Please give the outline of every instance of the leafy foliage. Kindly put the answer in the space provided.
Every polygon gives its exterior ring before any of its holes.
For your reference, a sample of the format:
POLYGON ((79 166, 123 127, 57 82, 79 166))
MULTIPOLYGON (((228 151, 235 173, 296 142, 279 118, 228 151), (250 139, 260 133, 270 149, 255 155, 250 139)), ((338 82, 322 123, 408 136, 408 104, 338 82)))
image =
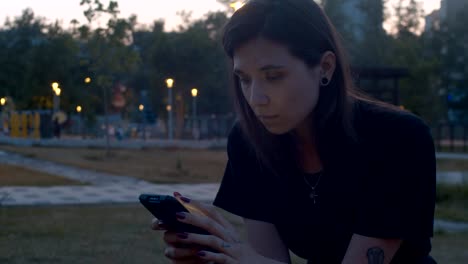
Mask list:
MULTIPOLYGON (((198 107, 201 114, 219 114, 232 112, 228 96, 228 80, 227 63, 220 42, 222 28, 233 11, 227 0, 217 0, 226 7, 226 11, 209 13, 201 19, 193 20, 187 12, 180 13, 185 23, 176 31, 164 32, 164 21, 155 21, 150 28, 137 27, 137 17, 120 18, 118 1, 80 0, 87 23, 81 24, 74 18, 66 30, 57 22, 48 24, 45 19, 35 16, 32 10, 26 8, 20 16, 6 22, 0 30, 0 96, 7 96, 13 100, 17 109, 52 109, 52 82, 58 81, 62 89, 61 108, 69 112, 74 111, 77 104, 82 105, 87 115, 101 114, 106 110, 121 111, 127 117, 134 117, 141 99, 140 92, 146 89, 152 109, 164 118, 167 99, 166 78, 173 78, 175 82, 175 93, 184 103, 186 109, 190 108, 190 89, 196 86, 199 90, 198 107), (117 84, 128 88, 124 94, 127 104, 123 109, 105 109, 103 102, 103 90, 109 92, 109 98, 117 84), (93 78, 90 84, 83 83, 86 77, 93 78), (98 27, 96 21, 106 21, 98 27)), ((411 76, 400 82, 402 102, 406 108, 433 122, 449 118, 448 111, 455 111, 458 119, 468 116, 468 45, 468 34, 465 28, 468 17, 467 8, 451 23, 420 34, 420 21, 424 17, 419 0, 399 1, 395 7, 394 30, 391 35, 383 30, 382 22, 388 19, 384 1, 364 0, 352 2, 358 3, 355 8, 367 23, 352 24, 341 6, 342 1, 334 0, 319 1, 340 32, 350 53, 354 65, 365 66, 391 66, 408 68, 411 76), (363 34, 356 34, 356 29, 363 34)))

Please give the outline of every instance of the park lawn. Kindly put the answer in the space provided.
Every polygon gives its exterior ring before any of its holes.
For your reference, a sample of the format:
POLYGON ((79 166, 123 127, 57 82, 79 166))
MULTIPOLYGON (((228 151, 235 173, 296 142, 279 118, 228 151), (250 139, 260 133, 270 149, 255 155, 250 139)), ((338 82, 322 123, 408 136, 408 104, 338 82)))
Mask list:
MULTIPOLYGON (((217 182, 221 180, 225 167, 227 159, 227 153, 223 150, 200 150, 178 149, 158 149, 154 148, 150 149, 135 150, 129 149, 114 149, 110 157, 106 157, 104 149, 91 149, 83 148, 79 149, 63 148, 27 147, 19 147, 2 145, 0 150, 14 152, 29 157, 56 162, 63 164, 97 171, 110 173, 116 175, 131 176, 152 182, 159 183, 194 183, 217 182)), ((437 162, 438 170, 447 171, 468 171, 468 161, 464 160, 455 160, 439 159, 437 162)))
POLYGON ((441 203, 436 204, 435 212, 435 216, 440 219, 448 220, 453 221, 458 221, 468 223, 468 200, 463 202, 441 203))
MULTIPOLYGON (((0 207, 0 238, 0 263, 142 263, 156 263, 160 264, 169 263, 162 254, 164 246, 161 239, 161 232, 150 230, 151 215, 140 205, 131 204, 129 205, 62 206, 54 207, 0 207)), ((451 234, 438 232, 433 241, 433 254, 440 263, 468 263, 468 233, 451 234)), ((228 213, 223 212, 226 218, 237 227, 246 238, 241 219, 228 213)), ((293 256, 294 264, 302 264, 306 261, 293 256)))
POLYGON ((458 185, 438 184, 437 189, 435 214, 437 218, 454 221, 459 221, 468 222, 468 185, 458 185))
POLYGON ((456 159, 438 159, 437 162, 437 169, 441 171, 468 171, 468 160, 456 159))
POLYGON ((85 185, 82 183, 58 176, 32 170, 18 166, 2 164, 0 164, 0 187, 5 186, 52 186, 75 185, 85 185))
POLYGON ((148 181, 158 183, 196 183, 219 182, 221 181, 227 161, 227 155, 225 151, 219 150, 199 150, 177 149, 118 149, 112 150, 110 157, 106 157, 105 150, 101 149, 92 149, 82 148, 78 149, 64 148, 24 147, 7 146, 3 145, 0 150, 14 152, 23 155, 27 157, 40 159, 97 171, 110 173, 116 175, 136 177, 148 181))

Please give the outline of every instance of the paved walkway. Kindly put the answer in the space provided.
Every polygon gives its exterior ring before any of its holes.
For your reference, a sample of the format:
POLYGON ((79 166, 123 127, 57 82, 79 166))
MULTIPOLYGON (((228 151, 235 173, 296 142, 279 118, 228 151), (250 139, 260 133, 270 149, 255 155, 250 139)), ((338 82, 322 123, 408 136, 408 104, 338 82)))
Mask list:
POLYGON ((41 205, 48 204, 52 205, 67 204, 112 203, 121 203, 138 202, 138 194, 145 193, 172 194, 175 190, 194 199, 205 201, 213 201, 220 184, 156 184, 145 181, 129 176, 117 176, 105 173, 73 167, 52 162, 29 158, 16 154, 4 152, 0 151, 0 163, 19 166, 30 169, 55 175, 59 175, 79 182, 91 184, 90 186, 65 186, 43 187, 0 187, 0 204, 5 206, 26 205, 41 205))
POLYGON ((468 160, 468 153, 452 153, 438 152, 437 154, 436 152, 436 157, 440 159, 457 159, 468 160))
POLYGON ((193 199, 209 202, 213 200, 219 187, 219 184, 150 184, 142 182, 132 184, 128 183, 111 184, 100 186, 68 186, 46 187, 0 187, 0 202, 3 206, 36 205, 53 205, 76 204, 90 204, 113 203, 137 203, 140 193, 152 193, 172 195, 175 190, 193 199))
MULTIPOLYGON (((182 140, 176 139, 172 140, 162 139, 149 139, 145 140, 139 139, 127 139, 120 141, 113 139, 110 140, 110 148, 131 149, 154 148, 154 147, 163 148, 183 148, 198 149, 221 148, 225 148, 227 144, 227 138, 220 138, 218 139, 196 140, 182 140)), ((49 139, 14 138, 13 138, 0 136, 0 144, 19 146, 32 146, 74 148, 106 148, 106 140, 103 138, 92 139, 92 138, 83 139, 79 138, 66 138, 57 139, 53 138, 49 139)))
POLYGON ((0 163, 3 164, 14 165, 33 170, 63 177, 80 182, 99 186, 113 184, 131 184, 143 181, 130 176, 117 176, 106 173, 98 172, 60 164, 48 161, 30 158, 17 154, 1 151, 0 152, 0 163))

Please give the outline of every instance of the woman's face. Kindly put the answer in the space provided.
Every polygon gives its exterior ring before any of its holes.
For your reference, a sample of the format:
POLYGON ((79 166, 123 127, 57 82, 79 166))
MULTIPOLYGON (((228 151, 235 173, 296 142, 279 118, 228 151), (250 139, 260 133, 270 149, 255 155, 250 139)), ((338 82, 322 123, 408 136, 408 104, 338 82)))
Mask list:
POLYGON ((303 123, 314 109, 317 103, 319 97, 320 67, 309 68, 303 61, 291 55, 286 47, 263 38, 258 38, 248 42, 236 50, 233 57, 234 67, 234 73, 238 76, 244 97, 259 120, 265 127, 270 132, 274 134, 283 134, 295 129, 303 123))

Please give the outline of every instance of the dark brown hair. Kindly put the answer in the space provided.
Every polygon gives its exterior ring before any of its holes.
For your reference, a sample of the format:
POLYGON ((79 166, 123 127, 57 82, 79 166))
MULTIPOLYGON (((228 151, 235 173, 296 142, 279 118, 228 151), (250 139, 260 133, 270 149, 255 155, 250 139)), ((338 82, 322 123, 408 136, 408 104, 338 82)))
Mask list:
MULTIPOLYGON (((346 138, 355 139, 355 134, 353 126, 353 103, 359 97, 354 89, 350 69, 336 30, 320 6, 312 0, 251 0, 235 12, 225 27, 223 39, 223 45, 226 53, 232 60, 234 53, 240 46, 253 39, 260 37, 285 46, 292 55, 302 60, 310 67, 318 66, 322 55, 327 51, 333 52, 336 57, 336 69, 330 83, 324 90, 321 86, 319 101, 313 112, 313 135, 321 158, 326 167, 325 153, 328 146, 327 137, 338 134, 346 138)), ((274 165, 288 158, 297 165, 297 144, 292 133, 284 135, 274 135, 268 132, 256 117, 242 93, 238 77, 233 74, 233 86, 234 102, 240 123, 243 131, 254 147, 260 161, 274 171, 274 165)))

